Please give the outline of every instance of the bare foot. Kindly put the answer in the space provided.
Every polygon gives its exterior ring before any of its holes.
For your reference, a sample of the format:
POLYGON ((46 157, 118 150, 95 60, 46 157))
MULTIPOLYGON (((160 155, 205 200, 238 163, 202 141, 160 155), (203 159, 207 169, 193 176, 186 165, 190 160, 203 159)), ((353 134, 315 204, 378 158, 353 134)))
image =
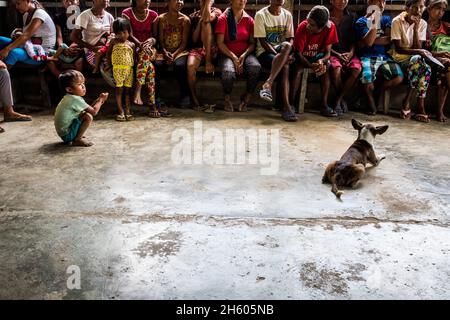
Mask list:
POLYGON ((234 108, 232 102, 229 100, 224 100, 224 111, 229 112, 233 112, 234 110, 234 108))
POLYGON ((134 104, 139 105, 143 105, 143 102, 141 96, 135 96, 134 101, 133 99, 134 104))
POLYGON ((74 140, 72 143, 72 146, 76 146, 89 147, 93 145, 94 143, 90 141, 88 141, 82 138, 83 139, 78 140, 74 140))
POLYGON ((32 119, 32 117, 28 115, 21 114, 14 111, 6 114, 4 114, 4 122, 19 121, 31 121, 32 119))
POLYGON ((448 122, 448 120, 443 113, 439 113, 437 116, 437 118, 436 118, 438 122, 444 122, 442 123, 448 122))
POLYGON ((238 111, 241 112, 247 112, 248 110, 248 108, 247 107, 251 96, 249 94, 245 94, 241 96, 241 101, 239 105, 238 111))

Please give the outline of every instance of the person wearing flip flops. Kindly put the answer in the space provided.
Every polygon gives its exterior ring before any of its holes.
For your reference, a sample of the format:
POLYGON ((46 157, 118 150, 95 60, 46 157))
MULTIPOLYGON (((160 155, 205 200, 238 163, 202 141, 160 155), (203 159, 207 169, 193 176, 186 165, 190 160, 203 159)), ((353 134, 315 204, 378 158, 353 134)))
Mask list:
POLYGON ((402 104, 401 117, 408 120, 411 116, 410 100, 413 93, 416 92, 417 102, 417 112, 414 117, 417 120, 423 122, 429 122, 428 116, 425 110, 425 99, 431 77, 431 66, 427 63, 426 58, 432 54, 423 48, 424 44, 427 39, 427 22, 421 18, 425 8, 425 0, 407 0, 405 6, 405 11, 401 13, 393 19, 392 23, 391 36, 394 46, 390 53, 394 60, 399 63, 408 80, 408 87, 407 92, 402 104))
POLYGON ((287 10, 283 8, 285 0, 270 0, 270 5, 258 11, 255 16, 254 36, 257 40, 256 56, 263 67, 270 70, 269 78, 264 83, 260 92, 260 97, 265 100, 271 102, 273 101, 272 92, 272 87, 274 82, 280 74, 279 84, 283 105, 282 118, 286 121, 297 121, 298 119, 293 108, 289 102, 289 67, 292 60, 291 56, 294 33, 292 14, 287 10))
MULTIPOLYGON (((21 114, 14 111, 13 104, 14 106, 13 97, 11 83, 10 75, 7 68, 6 64, 0 60, 0 108, 3 108, 4 118, 4 122, 23 121, 31 121, 32 117, 28 115, 21 114)), ((5 131, 3 128, 0 128, 0 133, 5 131)))
POLYGON ((332 45, 338 42, 338 37, 335 25, 330 19, 330 14, 328 9, 323 6, 316 6, 311 9, 306 19, 300 23, 296 31, 294 41, 294 50, 296 58, 295 73, 291 83, 290 100, 294 102, 296 93, 299 88, 301 72, 305 68, 311 68, 320 80, 322 93, 322 104, 321 115, 328 117, 337 117, 337 112, 328 105, 328 95, 330 86, 329 69, 329 62, 332 45))
POLYGON ((332 54, 330 58, 330 77, 336 93, 335 110, 338 115, 348 112, 348 105, 345 99, 344 99, 356 83, 360 76, 362 67, 360 59, 355 54, 355 48, 356 36, 354 28, 357 18, 355 14, 348 10, 348 0, 331 0, 331 20, 336 26, 339 40, 340 41, 332 46, 332 54))
POLYGON ((65 144, 69 144, 73 146, 79 146, 88 147, 93 145, 92 141, 88 141, 84 135, 86 131, 91 124, 94 116, 98 113, 101 107, 106 101, 108 97, 109 93, 101 93, 98 98, 91 106, 87 104, 83 98, 86 94, 85 79, 81 72, 74 70, 67 70, 59 75, 59 82, 61 89, 67 93, 57 106, 54 117, 54 123, 57 134, 63 140, 65 144))
POLYGON ((450 23, 442 20, 449 3, 445 0, 430 0, 427 7, 428 15, 428 30, 431 35, 431 48, 433 56, 443 64, 445 68, 437 71, 438 85, 438 107, 436 119, 440 122, 447 122, 448 120, 444 113, 444 108, 450 88, 450 23))
POLYGON ((217 59, 218 48, 216 44, 214 32, 218 17, 223 13, 220 9, 213 7, 214 0, 199 0, 200 9, 196 11, 189 16, 191 20, 192 28, 192 38, 193 48, 190 50, 187 63, 188 79, 188 83, 191 94, 191 105, 194 110, 198 111, 213 112, 215 107, 215 104, 200 104, 197 94, 196 87, 196 72, 203 63, 205 66, 205 73, 214 75, 215 65, 214 67, 213 61, 217 59))
POLYGON ((135 58, 135 44, 128 40, 131 33, 131 25, 128 19, 122 18, 118 18, 113 23, 113 30, 115 35, 115 39, 111 40, 107 54, 108 67, 104 69, 107 70, 112 67, 114 80, 116 85, 116 100, 119 113, 116 117, 116 121, 130 121, 134 120, 134 116, 131 114, 130 105, 130 91, 133 85, 133 69, 135 58), (125 98, 125 113, 123 106, 123 98, 125 98))
POLYGON ((392 20, 390 16, 382 15, 386 4, 386 0, 368 0, 368 11, 366 15, 358 19, 355 26, 359 50, 359 54, 362 64, 362 70, 361 81, 368 99, 369 106, 368 115, 375 115, 378 109, 374 97, 374 93, 376 76, 378 71, 380 71, 384 79, 381 89, 381 98, 384 92, 400 84, 403 80, 403 73, 400 66, 388 55, 388 49, 391 45, 391 28, 392 20))
POLYGON ((247 0, 231 0, 231 4, 219 18, 215 29, 217 43, 221 54, 219 65, 222 75, 222 84, 224 95, 224 110, 228 112, 234 112, 234 107, 231 101, 231 94, 236 77, 245 73, 247 83, 246 92, 241 95, 238 111, 243 112, 247 111, 248 104, 253 93, 257 86, 261 70, 261 66, 258 60, 252 53, 255 49, 254 30, 254 19, 244 11, 247 0))

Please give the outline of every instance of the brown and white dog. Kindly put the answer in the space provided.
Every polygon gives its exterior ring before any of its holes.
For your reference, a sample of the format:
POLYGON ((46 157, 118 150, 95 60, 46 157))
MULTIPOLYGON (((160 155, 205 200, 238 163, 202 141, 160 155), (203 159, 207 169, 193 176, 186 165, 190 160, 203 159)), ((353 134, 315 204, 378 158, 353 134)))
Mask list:
POLYGON ((321 183, 331 183, 332 187, 332 191, 338 199, 344 193, 337 188, 339 187, 355 187, 355 186, 365 173, 365 167, 367 163, 371 163, 373 166, 377 166, 385 157, 384 155, 377 157, 374 150, 374 140, 376 135, 383 134, 388 129, 388 125, 376 127, 370 124, 363 124, 352 118, 352 124, 355 130, 358 130, 358 138, 349 148, 344 154, 339 161, 335 161, 329 164, 326 169, 321 183))

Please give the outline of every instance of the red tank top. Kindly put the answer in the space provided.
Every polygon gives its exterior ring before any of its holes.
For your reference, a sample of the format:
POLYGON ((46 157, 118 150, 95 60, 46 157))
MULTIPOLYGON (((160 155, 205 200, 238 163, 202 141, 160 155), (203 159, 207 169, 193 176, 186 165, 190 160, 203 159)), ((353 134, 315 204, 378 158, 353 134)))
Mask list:
POLYGON ((158 15, 154 10, 147 9, 147 17, 143 20, 138 20, 135 15, 131 7, 123 10, 122 14, 128 17, 130 21, 134 37, 141 42, 143 42, 149 38, 153 37, 152 32, 152 24, 158 15))

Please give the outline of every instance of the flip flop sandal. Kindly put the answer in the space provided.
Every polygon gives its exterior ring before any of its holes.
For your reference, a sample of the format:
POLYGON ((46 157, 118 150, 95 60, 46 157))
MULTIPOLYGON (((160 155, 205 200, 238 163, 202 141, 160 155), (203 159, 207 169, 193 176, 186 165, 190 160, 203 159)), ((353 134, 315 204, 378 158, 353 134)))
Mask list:
POLYGON ((154 111, 150 111, 148 115, 151 118, 160 118, 161 116, 161 114, 156 110, 154 111))
POLYGON ((260 89, 260 98, 266 101, 270 102, 274 101, 273 100, 272 94, 270 89, 266 89, 264 87, 261 91, 260 89))
POLYGON ((121 114, 120 114, 116 116, 115 120, 121 122, 127 121, 126 120, 126 119, 125 115, 121 114))
POLYGON ((325 109, 320 112, 322 116, 329 117, 336 117, 339 115, 333 110, 334 109, 328 108, 326 109, 325 109))
POLYGON ((126 116, 125 114, 126 121, 134 121, 135 119, 133 115, 129 114, 127 114, 126 116))
POLYGON ((25 122, 32 121, 32 118, 24 117, 13 117, 11 118, 4 118, 4 122, 25 122))
POLYGON ((283 112, 282 115, 283 120, 285 120, 287 122, 296 122, 298 120, 297 116, 293 113, 289 111, 285 112, 283 112))
POLYGON ((429 123, 430 121, 429 116, 426 114, 415 114, 414 119, 420 122, 429 123))
POLYGON ((204 109, 204 112, 207 113, 214 113, 216 105, 214 104, 211 105, 207 104, 205 105, 206 109, 204 109))

